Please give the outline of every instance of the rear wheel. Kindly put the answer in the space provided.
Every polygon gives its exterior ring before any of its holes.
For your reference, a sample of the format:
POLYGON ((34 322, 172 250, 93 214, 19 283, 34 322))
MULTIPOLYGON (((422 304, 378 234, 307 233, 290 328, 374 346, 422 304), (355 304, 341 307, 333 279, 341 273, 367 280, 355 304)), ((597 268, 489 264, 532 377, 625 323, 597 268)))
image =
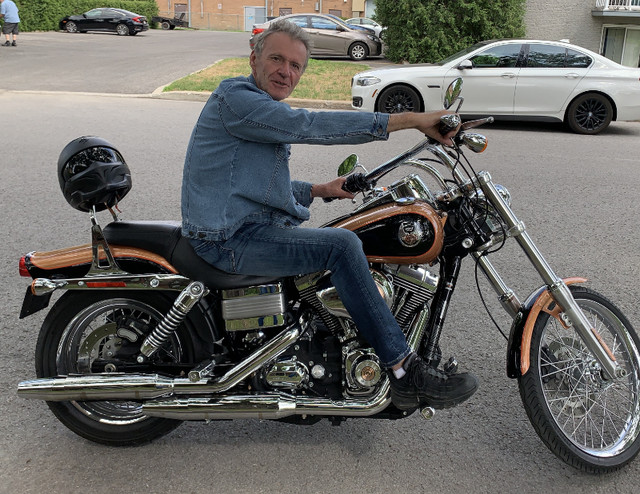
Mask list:
POLYGON ((130 34, 130 31, 128 26, 124 24, 118 24, 116 27, 116 33, 121 36, 125 36, 130 34))
POLYGON ((65 30, 69 33, 74 33, 78 32, 78 29, 76 23, 72 21, 68 21, 65 26, 65 30))
POLYGON ((593 135, 605 130, 609 125, 613 117, 613 108, 610 101, 603 95, 596 93, 587 93, 576 98, 568 107, 566 121, 571 130, 577 133, 593 135))
POLYGON ((402 85, 396 85, 383 90, 378 100, 376 111, 384 113, 421 112, 420 96, 414 89, 408 86, 402 85))
POLYGON ((161 24, 162 29, 165 30, 170 30, 171 28, 171 24, 167 21, 163 21, 161 24))
POLYGON ((605 380, 597 361, 574 330, 565 328, 555 317, 543 312, 534 325, 530 354, 531 367, 527 373, 519 379, 520 394, 530 420, 539 436, 554 454, 575 468, 592 473, 614 471, 633 459, 640 449, 640 341, 627 319, 611 302, 594 291, 579 287, 571 287, 574 297, 592 326, 613 353, 625 376, 611 380, 605 380))
MULTIPOLYGON (((180 363, 193 362, 194 344, 187 330, 181 325, 160 350, 144 366, 136 363, 139 347, 146 336, 162 319, 171 306, 170 300, 142 292, 132 292, 118 294, 114 292, 92 293, 67 292, 55 305, 45 319, 36 347, 36 368, 38 377, 51 377, 60 375, 116 372, 155 373, 160 372, 177 374, 180 363)), ((182 422, 175 420, 148 417, 143 414, 140 402, 128 401, 68 401, 64 402, 48 402, 48 406, 63 424, 78 435, 95 442, 111 445, 130 445, 144 443, 168 433, 182 422)))

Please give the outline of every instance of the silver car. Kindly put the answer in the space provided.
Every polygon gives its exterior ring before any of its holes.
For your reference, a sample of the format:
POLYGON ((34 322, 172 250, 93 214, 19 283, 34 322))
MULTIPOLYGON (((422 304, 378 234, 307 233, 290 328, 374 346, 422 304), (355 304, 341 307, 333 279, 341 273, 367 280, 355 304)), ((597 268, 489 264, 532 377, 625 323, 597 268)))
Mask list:
MULTIPOLYGON (((301 27, 310 35, 312 42, 311 56, 348 56, 353 60, 363 60, 368 57, 381 55, 382 41, 372 33, 354 29, 338 19, 319 14, 292 14, 280 17, 276 19, 285 19, 301 27)), ((264 23, 253 25, 252 36, 250 40, 250 46, 252 49, 254 36, 265 30, 273 20, 264 23)))

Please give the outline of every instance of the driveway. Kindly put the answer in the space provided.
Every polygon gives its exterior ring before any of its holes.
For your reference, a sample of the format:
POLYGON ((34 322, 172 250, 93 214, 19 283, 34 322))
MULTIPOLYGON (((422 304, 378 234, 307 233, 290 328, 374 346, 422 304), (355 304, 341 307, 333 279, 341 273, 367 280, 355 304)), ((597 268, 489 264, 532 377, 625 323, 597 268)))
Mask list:
MULTIPOLYGON (((20 33, 17 47, 0 47, 0 65, 2 72, 0 79, 0 90, 22 90, 130 94, 150 94, 155 90, 189 74, 207 67, 226 57, 249 57, 249 32, 231 32, 188 30, 150 30, 134 36, 119 36, 109 33, 83 33, 71 34, 64 32, 20 33)), ((390 64, 388 60, 380 57, 367 60, 361 63, 369 66, 390 64)), ((247 74, 250 67, 247 61, 247 74)))
POLYGON ((99 33, 71 34, 63 32, 26 33, 20 34, 17 47, 0 47, 0 54, 0 90, 22 90, 138 94, 150 94, 154 90, 186 75, 204 68, 223 58, 249 56, 249 32, 227 32, 188 30, 163 31, 159 30, 150 30, 135 36, 118 36, 114 34, 99 33))

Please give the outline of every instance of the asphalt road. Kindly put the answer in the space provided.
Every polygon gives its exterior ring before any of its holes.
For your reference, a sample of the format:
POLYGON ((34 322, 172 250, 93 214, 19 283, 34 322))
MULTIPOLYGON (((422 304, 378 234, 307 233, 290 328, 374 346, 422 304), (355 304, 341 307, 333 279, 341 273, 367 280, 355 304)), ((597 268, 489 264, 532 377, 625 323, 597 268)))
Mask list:
MULTIPOLYGON (((586 476, 566 466, 546 449, 530 426, 520 402, 516 383, 505 376, 505 342, 492 326, 475 291, 471 265, 464 268, 446 323, 443 348, 479 377, 481 388, 471 400, 454 409, 440 412, 429 422, 417 416, 394 422, 366 419, 350 420, 338 428, 322 422, 309 428, 259 420, 186 424, 151 445, 135 448, 111 448, 87 442, 71 433, 55 419, 43 402, 19 399, 14 392, 19 381, 34 377, 33 356, 38 330, 46 311, 19 321, 18 315, 27 281, 17 276, 18 258, 31 250, 49 250, 89 242, 89 218, 66 205, 56 179, 57 156, 66 143, 79 135, 92 134, 107 138, 121 150, 133 172, 134 188, 121 204, 124 219, 178 219, 181 170, 187 140, 203 103, 145 98, 10 91, 5 81, 4 61, 10 54, 0 51, 3 74, 0 78, 0 170, 5 174, 0 182, 1 229, 4 238, 0 245, 0 342, 0 478, 0 493, 175 493, 275 493, 498 492, 633 493, 640 484, 640 458, 620 472, 606 476, 586 476)), ((638 227, 640 174, 640 123, 614 123, 606 133, 595 137, 568 134, 557 126, 508 125, 484 127, 491 143, 484 154, 468 156, 476 169, 487 169, 513 194, 514 208, 553 267, 562 276, 583 275, 590 279, 589 286, 606 294, 622 308, 636 328, 640 328, 637 281, 640 277, 640 231, 638 227)), ((388 142, 356 146, 293 146, 292 176, 313 181, 329 181, 343 157, 356 151, 369 169, 415 144, 420 136, 412 130, 395 133, 388 142)), ((494 259, 498 270, 522 298, 540 284, 516 246, 508 246, 494 259)), ((347 201, 313 204, 311 225, 318 225, 352 207, 347 201)), ((509 323, 485 282, 481 285, 492 312, 506 331, 509 323)), ((28 57, 29 38, 66 36, 62 33, 24 34, 22 57, 28 57)), ((180 36, 180 32, 152 32, 150 36, 180 36)), ((20 89, 33 89, 31 80, 23 80, 20 89)), ((163 85, 168 79, 153 75, 163 85)))

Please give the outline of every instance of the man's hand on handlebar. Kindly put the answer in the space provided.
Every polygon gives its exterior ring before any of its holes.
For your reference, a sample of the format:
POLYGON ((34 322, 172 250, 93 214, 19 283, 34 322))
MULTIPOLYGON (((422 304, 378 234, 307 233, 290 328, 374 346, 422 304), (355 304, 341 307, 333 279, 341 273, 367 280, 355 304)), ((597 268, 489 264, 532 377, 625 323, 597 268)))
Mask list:
POLYGON ((322 184, 313 184, 311 190, 311 196, 312 198, 316 197, 338 199, 354 199, 354 194, 343 189, 343 186, 346 181, 346 177, 340 177, 329 182, 322 184))
POLYGON ((455 113, 447 110, 441 110, 439 111, 424 113, 417 113, 411 112, 391 114, 389 120, 387 131, 390 133, 398 130, 409 129, 413 128, 434 139, 445 145, 453 145, 452 139, 458 132, 460 125, 443 135, 440 132, 441 118, 442 116, 455 113))

